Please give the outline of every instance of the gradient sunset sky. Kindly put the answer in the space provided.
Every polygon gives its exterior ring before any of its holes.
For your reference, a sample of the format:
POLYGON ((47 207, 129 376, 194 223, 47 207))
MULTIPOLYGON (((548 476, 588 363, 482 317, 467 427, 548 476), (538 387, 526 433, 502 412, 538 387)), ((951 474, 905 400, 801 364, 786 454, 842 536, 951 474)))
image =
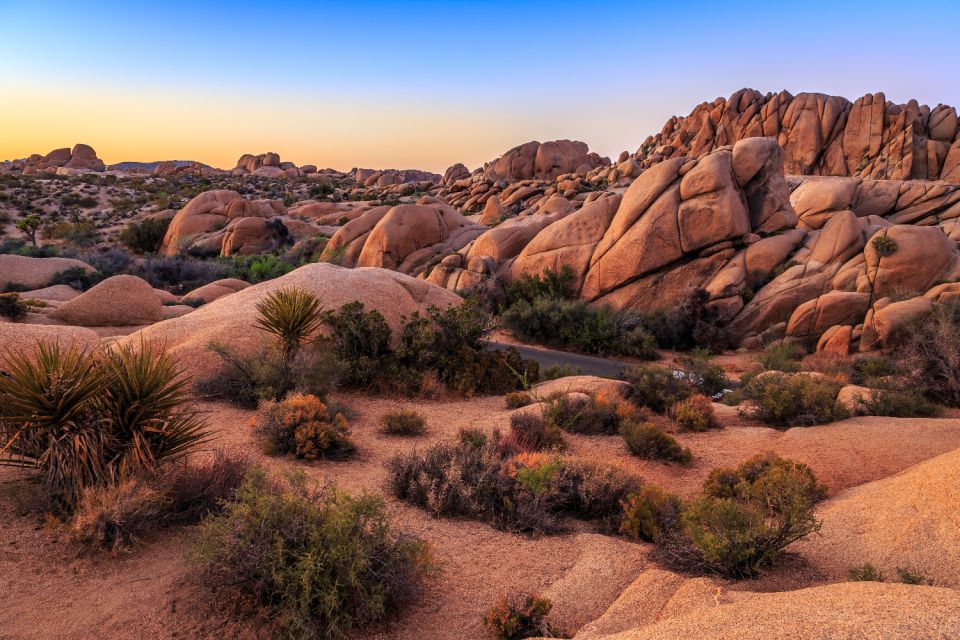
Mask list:
POLYGON ((725 2, 373 2, 102 2, 43 0, 0 0, 0 159, 18 158, 81 142, 92 145, 107 163, 132 160, 192 159, 228 169, 242 153, 278 152, 283 160, 348 170, 352 167, 442 169, 459 160, 472 168, 525 140, 580 139, 605 156, 634 150, 672 114, 686 114, 698 103, 748 87, 766 91, 817 91, 855 98, 867 92, 885 91, 888 100, 960 106, 959 1, 904 2, 725 2))

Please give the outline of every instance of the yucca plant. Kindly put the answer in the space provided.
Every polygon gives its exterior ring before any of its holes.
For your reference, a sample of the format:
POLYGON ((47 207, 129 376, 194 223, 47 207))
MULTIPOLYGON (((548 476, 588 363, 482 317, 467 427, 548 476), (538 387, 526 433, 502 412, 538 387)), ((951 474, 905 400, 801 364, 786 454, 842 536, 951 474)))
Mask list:
POLYGON ((52 506, 70 512, 84 488, 114 482, 140 470, 153 470, 162 460, 182 455, 204 440, 206 433, 203 418, 188 406, 188 380, 166 352, 142 346, 138 352, 128 346, 103 354, 70 346, 39 342, 34 353, 23 350, 7 353, 7 376, 0 376, 0 464, 38 470, 52 506))
POLYGON ((298 349, 322 324, 322 308, 319 298, 304 289, 291 287, 277 290, 271 293, 257 305, 258 317, 255 323, 259 328, 275 336, 278 340, 285 359, 290 361, 298 349))
POLYGON ((82 487, 103 482, 111 476, 107 457, 111 436, 99 406, 107 373, 93 353, 75 346, 63 347, 57 343, 38 342, 34 353, 24 350, 6 351, 7 374, 0 379, 0 465, 39 469, 54 506, 69 506, 75 501, 82 487))
POLYGON ((140 348, 135 350, 129 345, 119 347, 108 353, 104 363, 110 378, 103 397, 104 412, 110 424, 111 431, 119 446, 117 468, 122 477, 139 469, 152 469, 162 460, 182 455, 206 439, 207 434, 204 417, 192 407, 189 401, 190 380, 165 350, 148 347, 141 343, 140 348))

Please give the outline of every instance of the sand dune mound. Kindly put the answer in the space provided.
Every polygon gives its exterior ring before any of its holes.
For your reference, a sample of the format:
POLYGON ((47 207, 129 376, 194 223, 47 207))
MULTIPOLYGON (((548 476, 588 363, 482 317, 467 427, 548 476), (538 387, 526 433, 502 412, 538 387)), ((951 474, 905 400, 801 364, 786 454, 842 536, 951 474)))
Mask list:
POLYGON ((824 504, 817 515, 824 521, 821 534, 798 545, 797 549, 819 569, 829 576, 842 577, 852 567, 870 563, 877 567, 891 580, 897 579, 897 567, 908 569, 944 586, 960 587, 960 448, 914 466, 897 475, 847 490, 824 504))
POLYGON ((325 263, 317 263, 304 266, 282 277, 252 286, 212 302, 187 315, 157 323, 121 340, 138 343, 142 339, 148 342, 164 345, 196 375, 213 370, 220 359, 207 348, 211 341, 217 341, 249 354, 262 343, 266 335, 254 326, 257 315, 256 305, 271 292, 286 287, 299 287, 317 294, 325 309, 337 309, 347 303, 359 300, 367 310, 378 310, 394 330, 400 325, 402 316, 410 317, 416 310, 422 314, 431 306, 443 308, 460 300, 456 294, 396 272, 377 268, 348 269, 325 263))
POLYGON ((684 582, 665 604, 657 622, 610 635, 594 635, 588 626, 575 640, 689 640, 693 638, 708 638, 712 640, 834 640, 841 638, 899 638, 952 639, 960 636, 960 592, 945 588, 869 582, 841 583, 793 591, 770 593, 727 592, 713 586, 707 578, 684 582))

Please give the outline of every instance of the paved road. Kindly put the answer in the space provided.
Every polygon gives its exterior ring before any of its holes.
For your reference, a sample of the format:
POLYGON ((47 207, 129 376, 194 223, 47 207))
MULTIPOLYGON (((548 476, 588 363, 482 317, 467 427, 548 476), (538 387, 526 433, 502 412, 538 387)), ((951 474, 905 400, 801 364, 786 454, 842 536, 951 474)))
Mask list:
POLYGON ((591 375, 614 378, 619 377, 620 372, 625 368, 632 367, 631 363, 620 360, 578 354, 537 347, 502 343, 492 341, 488 343, 490 348, 496 350, 504 350, 511 347, 516 348, 523 358, 536 360, 542 369, 553 366, 569 366, 580 369, 583 375, 591 375))

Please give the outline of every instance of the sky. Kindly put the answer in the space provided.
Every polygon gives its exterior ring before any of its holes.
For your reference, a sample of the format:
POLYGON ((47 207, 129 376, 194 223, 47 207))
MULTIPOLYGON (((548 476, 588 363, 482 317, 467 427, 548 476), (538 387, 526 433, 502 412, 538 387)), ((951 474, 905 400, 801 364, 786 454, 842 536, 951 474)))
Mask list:
POLYGON ((931 0, 913 5, 890 1, 724 2, 679 1, 665 2, 526 2, 522 0, 459 2, 307 2, 297 0, 246 2, 0 0, 0 159, 18 158, 81 142, 92 145, 106 162, 190 159, 229 169, 243 153, 278 152, 283 161, 337 168, 421 168, 440 172, 457 161, 473 168, 528 140, 579 139, 607 157, 634 150, 672 115, 687 114, 698 104, 749 86, 760 91, 817 91, 851 98, 883 90, 888 100, 960 106, 960 40, 956 37, 960 0, 931 0))

